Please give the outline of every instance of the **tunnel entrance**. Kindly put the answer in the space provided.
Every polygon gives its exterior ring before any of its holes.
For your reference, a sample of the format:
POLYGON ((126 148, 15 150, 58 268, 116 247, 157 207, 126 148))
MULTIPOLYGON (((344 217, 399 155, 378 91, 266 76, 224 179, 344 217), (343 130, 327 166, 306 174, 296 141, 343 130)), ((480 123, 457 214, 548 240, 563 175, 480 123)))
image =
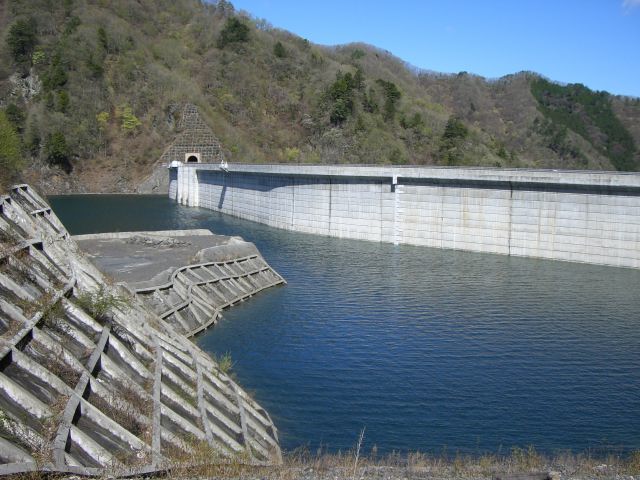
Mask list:
POLYGON ((196 157, 196 154, 188 154, 186 161, 188 163, 199 163, 199 159, 197 155, 196 157))

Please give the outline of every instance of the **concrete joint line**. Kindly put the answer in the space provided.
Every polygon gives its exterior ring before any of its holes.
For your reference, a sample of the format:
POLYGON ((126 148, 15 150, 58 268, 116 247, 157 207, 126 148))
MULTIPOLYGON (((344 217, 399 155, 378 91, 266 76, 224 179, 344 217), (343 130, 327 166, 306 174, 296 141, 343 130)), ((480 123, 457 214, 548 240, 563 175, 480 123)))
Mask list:
POLYGON ((106 345, 110 334, 110 323, 106 323, 104 327, 99 340, 86 365, 87 370, 83 372, 71 396, 68 401, 63 414, 62 420, 59 426, 53 446, 54 452, 54 460, 57 467, 61 468, 65 466, 65 461, 64 459, 67 441, 73 420, 81 399, 90 381, 91 374, 99 360, 106 345))
POLYGON ((206 439, 210 446, 215 446, 215 444, 205 405, 204 394, 204 383, 202 371, 202 368, 193 347, 189 344, 188 348, 192 357, 196 369, 197 379, 196 381, 197 385, 197 392, 198 406, 205 432, 206 439))
POLYGON ((216 309, 213 316, 204 324, 184 334, 188 338, 189 338, 194 336, 202 331, 206 330, 209 326, 216 323, 221 317, 220 311, 216 309))
POLYGON ((234 391, 240 416, 241 422, 241 426, 244 446, 252 461, 257 461, 253 454, 249 439, 248 429, 246 415, 243 400, 239 393, 235 384, 232 384, 233 391, 234 391))
MULTIPOLYGON (((65 453, 67 441, 69 437, 72 422, 80 403, 80 397, 74 392, 67 402, 53 445, 53 457, 56 468, 62 468, 66 467, 65 462, 65 453)), ((84 372, 77 386, 84 382, 85 388, 88 381, 88 375, 84 372)))
POLYGON ((153 399, 154 410, 153 413, 152 438, 152 464, 154 468, 159 468, 163 458, 161 451, 161 391, 162 369, 162 348, 156 334, 153 336, 156 352, 156 362, 154 376, 153 399))

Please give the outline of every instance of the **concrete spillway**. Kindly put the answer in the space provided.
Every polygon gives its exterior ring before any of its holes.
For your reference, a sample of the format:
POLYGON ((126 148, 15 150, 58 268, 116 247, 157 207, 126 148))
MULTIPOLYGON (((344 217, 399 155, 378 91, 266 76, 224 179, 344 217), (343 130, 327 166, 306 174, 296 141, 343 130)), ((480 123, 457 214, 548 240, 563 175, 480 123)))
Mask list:
POLYGON ((226 172, 211 164, 184 164, 170 169, 169 195, 182 204, 207 208, 283 229, 339 237, 559 260, 636 268, 640 268, 640 174, 635 173, 486 169, 478 168, 315 166, 266 165, 231 165, 226 172))
POLYGON ((176 306, 170 302, 155 311, 171 307, 174 314, 190 308, 199 325, 170 319, 171 315, 159 315, 124 287, 112 284, 83 254, 43 199, 26 185, 14 187, 8 196, 0 197, 0 474, 39 470, 94 475, 128 475, 163 470, 180 462, 193 461, 197 453, 208 455, 196 461, 211 461, 226 457, 259 464, 279 462, 281 457, 276 428, 265 410, 256 403, 205 353, 183 335, 205 327, 225 305, 283 280, 254 255, 220 262, 207 261, 180 269, 170 281, 154 290, 172 290, 188 305, 176 306), (201 296, 223 281, 237 286, 230 295, 210 303, 201 296), (205 279, 202 270, 206 268, 212 274, 205 279))

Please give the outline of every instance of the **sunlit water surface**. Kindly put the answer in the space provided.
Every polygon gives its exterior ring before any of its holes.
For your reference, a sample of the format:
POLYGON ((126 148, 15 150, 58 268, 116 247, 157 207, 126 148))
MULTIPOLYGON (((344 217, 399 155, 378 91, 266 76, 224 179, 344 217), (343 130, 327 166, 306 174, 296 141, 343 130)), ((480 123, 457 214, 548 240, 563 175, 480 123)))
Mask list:
POLYGON ((640 448, 640 271, 337 239, 282 231, 197 208, 180 207, 165 197, 109 196, 51 197, 56 212, 72 233, 207 227, 216 233, 241 236, 255 243, 269 263, 287 279, 287 286, 272 288, 225 312, 222 322, 196 340, 204 349, 217 354, 231 352, 237 379, 270 413, 279 429, 282 446, 288 450, 301 446, 341 449, 353 447, 360 430, 365 427, 365 447, 378 446, 378 451, 409 450, 474 453, 507 451, 513 446, 533 445, 546 453, 561 450, 624 451, 640 448))

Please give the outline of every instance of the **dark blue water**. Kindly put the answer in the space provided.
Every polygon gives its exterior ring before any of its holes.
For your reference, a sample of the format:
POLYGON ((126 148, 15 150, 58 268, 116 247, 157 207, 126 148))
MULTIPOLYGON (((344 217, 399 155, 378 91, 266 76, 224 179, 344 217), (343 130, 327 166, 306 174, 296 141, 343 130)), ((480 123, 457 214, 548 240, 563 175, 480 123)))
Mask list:
POLYGON ((181 207, 162 197, 75 196, 51 198, 54 209, 72 233, 137 229, 208 228, 220 234, 240 235, 255 242, 267 260, 287 279, 288 285, 271 289, 228 311, 219 325, 197 340, 203 348, 216 353, 231 352, 238 381, 269 411, 280 430, 282 445, 288 450, 303 445, 343 449, 353 447, 360 430, 366 426, 365 445, 383 450, 459 451, 469 453, 507 451, 513 446, 535 445, 540 451, 624 451, 640 448, 640 271, 345 240, 286 232, 199 209, 181 207))

